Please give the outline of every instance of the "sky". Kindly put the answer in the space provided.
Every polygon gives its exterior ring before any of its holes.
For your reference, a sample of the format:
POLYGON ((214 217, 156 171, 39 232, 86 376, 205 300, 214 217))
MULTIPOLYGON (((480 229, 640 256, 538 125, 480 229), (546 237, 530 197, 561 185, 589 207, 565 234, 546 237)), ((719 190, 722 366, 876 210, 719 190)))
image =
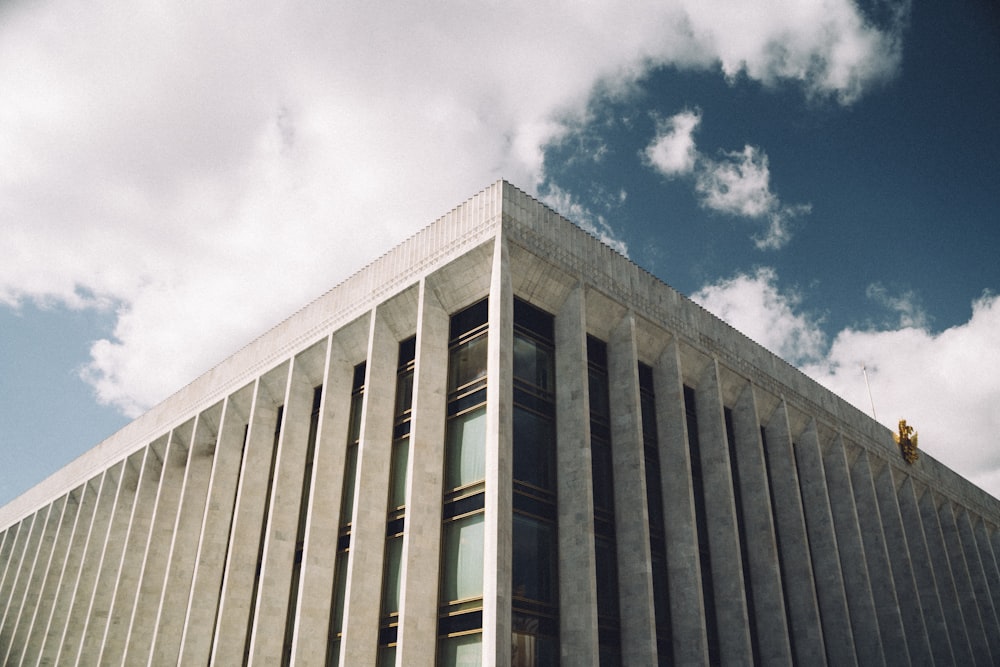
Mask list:
POLYGON ((863 410, 891 428, 904 416, 920 433, 919 448, 1000 496, 1000 7, 996 0, 819 0, 608 2, 227 2, 15 0, 0 6, 0 505, 16 497, 382 253, 501 177, 542 200, 863 410))

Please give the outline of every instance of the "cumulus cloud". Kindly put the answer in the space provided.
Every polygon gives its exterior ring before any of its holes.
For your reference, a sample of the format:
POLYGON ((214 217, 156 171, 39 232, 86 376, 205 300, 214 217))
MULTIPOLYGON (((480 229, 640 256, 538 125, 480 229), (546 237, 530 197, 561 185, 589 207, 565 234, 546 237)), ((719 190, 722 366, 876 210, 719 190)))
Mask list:
POLYGON ((618 3, 560 4, 379 3, 219 2, 177 5, 101 0, 82 6, 62 0, 8 5, 0 23, 0 214, 7 252, 0 266, 0 304, 15 306, 28 298, 77 308, 113 305, 118 315, 114 335, 95 344, 85 374, 102 400, 134 415, 176 389, 234 348, 499 176, 533 191, 544 180, 543 149, 584 114, 593 90, 622 95, 649 67, 720 68, 764 82, 793 81, 809 94, 850 101, 898 67, 899 25, 868 22, 851 0, 783 0, 771 10, 737 18, 730 3, 683 0, 623 9, 618 3))
POLYGON ((802 294, 793 290, 779 291, 777 273, 772 268, 762 267, 752 274, 740 274, 703 287, 691 296, 694 301, 738 329, 753 340, 791 363, 811 362, 820 357, 826 345, 826 340, 821 328, 819 319, 801 311, 802 294))
POLYGON ((766 222, 766 228, 755 237, 755 245, 760 249, 780 249, 791 239, 789 225, 792 219, 811 212, 809 204, 790 205, 783 203, 772 190, 768 157, 760 147, 746 145, 742 151, 723 152, 720 158, 713 158, 698 151, 694 139, 694 133, 701 121, 700 111, 685 110, 666 119, 658 119, 656 135, 644 151, 645 162, 667 178, 693 174, 697 194, 703 207, 721 213, 766 222))
POLYGON ((691 173, 694 169, 698 156, 693 134, 702 120, 700 110, 687 110, 665 119, 659 119, 657 123, 657 134, 644 151, 648 163, 665 176, 669 177, 691 173))
POLYGON ((928 328, 924 319, 912 317, 912 294, 892 296, 880 285, 868 290, 871 297, 901 319, 889 328, 845 328, 828 341, 822 332, 821 321, 803 310, 801 293, 779 289, 777 276, 772 269, 759 269, 755 274, 738 276, 702 288, 693 297, 707 309, 796 366, 867 414, 872 411, 862 367, 866 367, 878 420, 895 431, 899 418, 904 418, 920 432, 920 447, 995 495, 1000 494, 1000 451, 994 443, 1000 428, 1000 351, 995 342, 1000 326, 1000 295, 985 294, 973 303, 969 321, 936 333, 928 328))
POLYGON ((789 222, 794 218, 810 212, 811 206, 807 204, 792 205, 784 204, 771 190, 769 165, 767 155, 759 148, 747 144, 741 152, 727 152, 718 160, 704 158, 702 167, 697 174, 696 189, 701 198, 702 205, 709 209, 724 213, 768 222, 765 231, 754 238, 758 249, 780 249, 790 240, 789 222))

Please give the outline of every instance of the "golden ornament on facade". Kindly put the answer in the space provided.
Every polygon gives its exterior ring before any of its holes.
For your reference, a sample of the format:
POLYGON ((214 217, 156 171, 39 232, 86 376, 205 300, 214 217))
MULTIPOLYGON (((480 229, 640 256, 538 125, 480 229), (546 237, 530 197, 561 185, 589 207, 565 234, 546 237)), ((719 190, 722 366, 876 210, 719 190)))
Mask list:
POLYGON ((918 442, 918 435, 912 426, 907 425, 906 419, 900 419, 898 427, 898 433, 893 434, 896 442, 900 447, 903 458, 907 463, 912 464, 919 458, 919 454, 917 450, 918 442))

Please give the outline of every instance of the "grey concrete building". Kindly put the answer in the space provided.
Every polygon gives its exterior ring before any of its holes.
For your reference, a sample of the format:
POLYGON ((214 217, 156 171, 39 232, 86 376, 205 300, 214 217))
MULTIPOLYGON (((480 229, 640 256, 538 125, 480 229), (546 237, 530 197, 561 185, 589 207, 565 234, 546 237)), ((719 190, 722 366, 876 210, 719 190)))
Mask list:
POLYGON ((442 217, 0 510, 0 665, 602 665, 988 665, 1000 662, 1000 503, 926 455, 907 463, 891 432, 524 193, 500 181, 442 217))

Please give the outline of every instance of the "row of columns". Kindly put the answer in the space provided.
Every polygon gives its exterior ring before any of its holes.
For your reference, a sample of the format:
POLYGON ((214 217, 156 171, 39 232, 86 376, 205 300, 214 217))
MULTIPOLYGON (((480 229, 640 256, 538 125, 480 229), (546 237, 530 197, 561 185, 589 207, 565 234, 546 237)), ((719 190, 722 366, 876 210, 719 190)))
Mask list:
POLYGON ((683 394, 685 384, 695 387, 701 468, 704 480, 713 601, 719 630, 719 655, 723 664, 833 664, 839 665, 994 664, 997 658, 1000 575, 997 558, 998 534, 995 527, 915 480, 904 470, 778 400, 769 415, 756 402, 761 390, 722 369, 716 359, 692 364, 683 344, 663 333, 660 340, 669 340, 653 358, 668 566, 672 656, 657 656, 649 547, 637 372, 644 351, 638 346, 636 317, 628 312, 610 324, 588 320, 588 290, 579 284, 569 292, 556 316, 561 628, 565 664, 597 664, 595 569, 587 421, 586 334, 598 329, 607 338, 612 407, 616 516, 623 660, 627 664, 708 664, 709 656, 687 428, 683 394), (731 408, 737 461, 730 461, 724 409, 731 408), (736 503, 741 505, 742 528, 737 525, 736 503))
MULTIPOLYGON (((4 531, 0 541, 0 662, 10 665, 95 664, 280 664, 284 657, 284 619, 293 618, 292 664, 325 664, 341 504, 353 367, 367 362, 340 664, 375 664, 398 342, 416 333, 413 413, 396 664, 432 665, 436 650, 449 314, 489 292, 490 314, 483 663, 504 664, 510 660, 511 464, 510 418, 512 302, 517 286, 502 236, 478 265, 490 266, 483 281, 433 273, 4 531), (311 478, 304 479, 313 389, 323 385, 311 478), (296 564, 296 530, 303 497, 308 511, 301 560, 296 564), (294 600, 288 585, 295 567, 300 580, 294 600)), ((720 661, 726 664, 992 664, 1000 659, 1000 536, 995 525, 959 506, 889 462, 756 386, 578 281, 555 302, 556 391, 561 652, 565 664, 598 665, 597 608, 586 342, 588 332, 608 342, 621 632, 624 664, 709 664, 706 607, 714 608, 720 661), (652 365, 667 556, 671 656, 658 655, 655 624, 665 616, 654 600, 638 373, 639 361, 652 365), (684 386, 694 388, 700 458, 691 461, 684 386), (712 605, 706 605, 700 546, 709 552, 712 605), (699 544, 695 501, 704 502, 708 545, 699 544), (700 467, 707 493, 696 500, 690 471, 700 467)))

